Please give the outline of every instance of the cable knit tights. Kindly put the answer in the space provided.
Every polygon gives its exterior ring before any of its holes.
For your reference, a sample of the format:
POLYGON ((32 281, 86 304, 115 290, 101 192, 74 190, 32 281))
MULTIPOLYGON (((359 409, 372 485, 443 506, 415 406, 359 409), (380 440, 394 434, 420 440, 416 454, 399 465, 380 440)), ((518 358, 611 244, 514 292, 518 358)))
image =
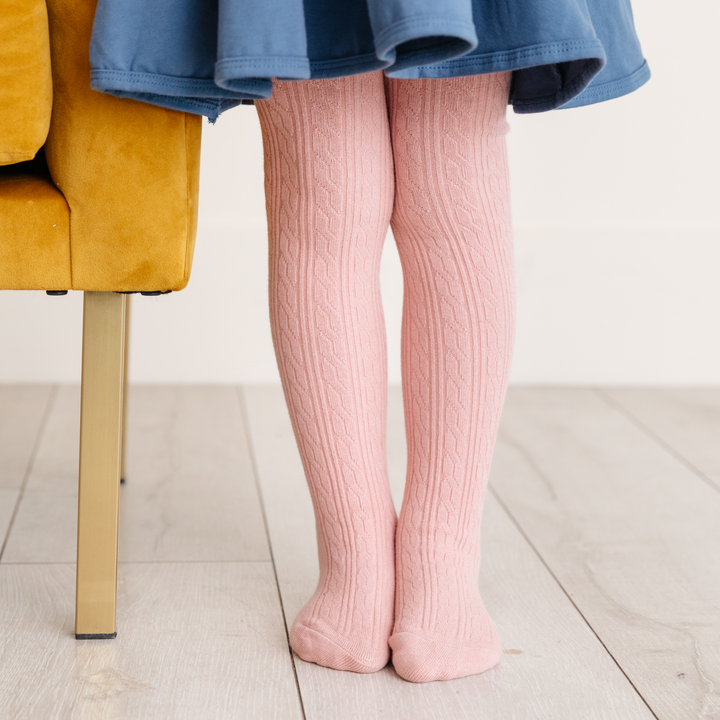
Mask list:
POLYGON ((502 647, 478 591, 481 516, 490 463, 506 389, 514 332, 514 280, 505 135, 510 72, 434 80, 396 80, 376 72, 335 79, 275 83, 272 99, 256 102, 263 133, 269 237, 270 312, 273 340, 286 399, 315 510, 320 570, 318 588, 292 624, 290 643, 300 658, 333 668, 367 673, 385 667, 390 655, 398 675, 416 683, 480 673, 499 662, 502 647), (407 484, 398 522, 390 496, 385 455, 387 384, 385 329, 379 285, 380 252, 390 223, 405 275, 401 359, 408 456, 407 484))

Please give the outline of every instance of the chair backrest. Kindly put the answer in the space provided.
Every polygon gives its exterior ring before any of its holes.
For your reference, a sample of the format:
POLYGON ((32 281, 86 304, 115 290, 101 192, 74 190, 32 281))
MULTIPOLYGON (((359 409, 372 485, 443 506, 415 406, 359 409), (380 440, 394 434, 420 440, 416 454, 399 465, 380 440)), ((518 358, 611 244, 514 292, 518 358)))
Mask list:
POLYGON ((52 105, 52 83, 48 21, 46 0, 0 0, 0 166, 31 160, 46 141, 50 124, 52 105))

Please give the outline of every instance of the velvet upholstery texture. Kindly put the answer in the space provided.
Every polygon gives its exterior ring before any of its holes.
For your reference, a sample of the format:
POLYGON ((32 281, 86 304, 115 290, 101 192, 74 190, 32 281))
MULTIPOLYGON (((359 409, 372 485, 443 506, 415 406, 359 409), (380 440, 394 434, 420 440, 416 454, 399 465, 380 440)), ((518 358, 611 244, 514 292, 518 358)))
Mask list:
POLYGON ((52 87, 47 9, 45 0, 0 0, 0 165, 14 164, 32 159, 45 141, 48 133, 52 104, 52 87))
MULTIPOLYGON (((96 0, 47 0, 52 78, 52 112, 41 167, 28 174, 26 167, 7 165, 0 176, 0 289, 64 289, 110 291, 150 291, 181 290, 189 281, 196 231, 202 117, 96 92, 90 88, 89 46, 96 0)), ((26 0, 12 0, 11 5, 27 4, 26 0)), ((3 84, 13 72, 2 73, 3 84)))
POLYGON ((70 212, 64 197, 48 178, 24 172, 16 174, 0 176, 0 288, 21 290, 32 289, 62 290, 71 287, 70 256, 70 212))

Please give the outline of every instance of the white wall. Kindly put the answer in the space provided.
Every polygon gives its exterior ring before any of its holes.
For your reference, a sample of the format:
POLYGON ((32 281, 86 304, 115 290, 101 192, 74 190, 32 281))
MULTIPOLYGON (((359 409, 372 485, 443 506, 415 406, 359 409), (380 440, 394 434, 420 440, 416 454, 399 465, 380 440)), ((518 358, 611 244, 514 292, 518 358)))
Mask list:
MULTIPOLYGON (((720 384, 720 222, 718 196, 720 104, 713 87, 715 29, 720 25, 720 9, 707 1, 633 0, 636 26, 654 77, 632 95, 591 106, 528 116, 510 114, 509 144, 518 286, 518 321, 511 383, 720 384)), ((266 301, 267 270, 261 142, 254 108, 239 106, 221 117, 217 125, 204 124, 199 233, 191 283, 185 291, 160 298, 133 297, 131 379, 140 383, 279 383, 271 342, 266 301)), ((80 369, 81 293, 53 299, 41 293, 0 292, 0 382, 78 382, 80 369)), ((400 382, 399 346, 402 281, 398 256, 390 236, 383 257, 382 278, 390 357, 390 382, 400 382)))

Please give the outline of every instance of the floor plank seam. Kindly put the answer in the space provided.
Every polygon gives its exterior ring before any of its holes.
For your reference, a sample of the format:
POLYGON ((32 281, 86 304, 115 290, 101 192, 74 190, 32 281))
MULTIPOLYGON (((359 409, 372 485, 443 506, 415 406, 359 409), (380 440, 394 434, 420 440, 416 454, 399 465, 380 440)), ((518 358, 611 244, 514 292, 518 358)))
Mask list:
MULTIPOLYGON (((623 675, 656 720, 660 720, 658 716, 635 684, 628 675, 592 625, 574 601, 534 544, 519 523, 508 507, 503 501, 498 492, 493 486, 489 484, 488 488, 527 543, 567 598, 593 634, 623 675)), ((502 433, 503 440, 515 446, 515 441, 509 439, 506 434, 502 433)))
POLYGON ((28 462, 17 498, 0 551, 0 563, 2 563, 2 559, 17 516, 18 511, 23 498, 26 487, 32 472, 37 455, 42 442, 43 437, 59 391, 59 385, 53 385, 49 394, 47 402, 34 444, 28 462))
POLYGON ((720 493, 720 486, 707 476, 689 460, 683 456, 668 443, 648 427, 638 418, 608 394, 605 391, 602 387, 597 386, 590 388, 611 407, 622 415, 645 435, 673 457, 716 492, 720 493))
POLYGON ((288 651, 290 658, 303 720, 306 720, 306 714, 294 656, 289 640, 289 631, 287 619, 278 577, 266 512, 264 499, 259 480, 259 475, 254 448, 250 431, 250 426, 244 394, 242 386, 237 386, 237 396, 239 405, 253 474, 257 491, 269 549, 277 593, 283 619, 286 636, 288 651))

